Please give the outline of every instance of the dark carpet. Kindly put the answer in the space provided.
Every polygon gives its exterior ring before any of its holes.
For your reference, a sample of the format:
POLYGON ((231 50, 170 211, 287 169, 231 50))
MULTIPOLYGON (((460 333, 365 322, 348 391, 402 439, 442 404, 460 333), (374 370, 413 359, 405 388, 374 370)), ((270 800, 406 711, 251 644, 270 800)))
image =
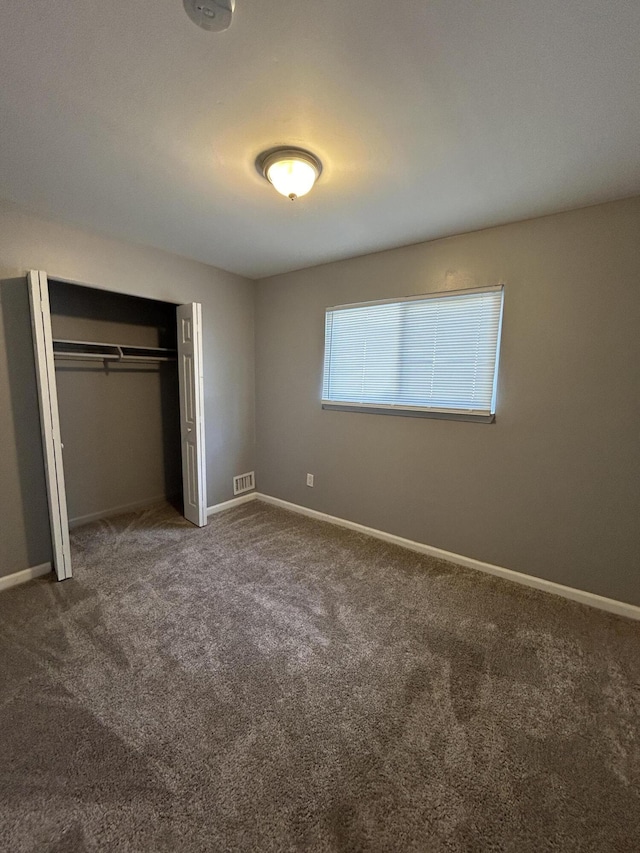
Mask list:
POLYGON ((254 502, 214 517, 206 529, 195 529, 165 505, 92 524, 73 532, 74 580, 58 584, 45 578, 0 594, 0 848, 4 851, 401 851, 640 851, 640 625, 254 502))

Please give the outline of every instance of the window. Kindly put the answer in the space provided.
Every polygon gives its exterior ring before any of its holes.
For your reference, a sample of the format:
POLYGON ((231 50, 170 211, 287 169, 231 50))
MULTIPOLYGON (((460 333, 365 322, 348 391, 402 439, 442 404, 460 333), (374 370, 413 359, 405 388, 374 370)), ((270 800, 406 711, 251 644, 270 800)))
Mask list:
POLYGON ((433 294, 396 300, 339 306, 326 310, 324 371, 322 408, 493 421, 494 417, 503 298, 503 285, 486 288, 433 294))

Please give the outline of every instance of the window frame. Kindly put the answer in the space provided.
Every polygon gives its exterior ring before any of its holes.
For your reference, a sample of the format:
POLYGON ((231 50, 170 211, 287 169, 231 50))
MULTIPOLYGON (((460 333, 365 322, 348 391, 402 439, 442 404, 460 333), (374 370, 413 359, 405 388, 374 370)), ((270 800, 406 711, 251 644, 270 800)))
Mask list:
POLYGON ((325 335, 322 380, 321 405, 323 410, 415 417, 420 417, 486 423, 494 423, 496 415, 497 394, 504 305, 504 283, 490 286, 431 292, 424 294, 332 306, 325 309, 325 335), (476 293, 486 293, 501 291, 496 344, 496 353, 491 404, 490 411, 474 409, 460 409, 437 407, 410 406, 393 403, 363 403, 355 401, 335 401, 324 398, 325 372, 327 364, 327 316, 329 312, 393 304, 400 304, 415 301, 468 295, 476 293))

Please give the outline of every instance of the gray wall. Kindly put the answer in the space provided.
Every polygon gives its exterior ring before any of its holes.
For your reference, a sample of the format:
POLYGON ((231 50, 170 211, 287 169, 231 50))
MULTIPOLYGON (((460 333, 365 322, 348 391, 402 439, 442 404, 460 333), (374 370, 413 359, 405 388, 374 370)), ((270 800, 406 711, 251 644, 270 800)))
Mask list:
POLYGON ((204 306, 205 406, 209 506, 232 497, 232 475, 254 469, 254 283, 241 277, 158 250, 111 240, 26 214, 12 204, 0 203, 0 577, 50 559, 49 533, 37 407, 27 291, 23 276, 29 268, 45 269, 53 278, 70 279, 100 288, 177 303, 199 301, 204 306))
POLYGON ((258 285, 256 324, 258 489, 265 493, 449 551, 640 605, 640 199, 636 198, 318 267, 265 280, 258 285), (324 311, 326 306, 498 282, 505 281, 505 308, 496 423, 487 424, 328 411, 320 409, 324 311), (305 487, 305 473, 315 473, 315 488, 305 487))
POLYGON ((640 198, 614 203, 315 268, 266 280, 257 286, 256 357, 254 361, 254 282, 156 250, 110 240, 31 216, 8 204, 0 204, 0 576, 49 560, 50 550, 25 271, 32 267, 108 290, 174 302, 201 301, 205 319, 205 380, 209 505, 232 497, 231 476, 254 466, 254 362, 257 367, 257 466, 259 491, 461 554, 623 600, 640 603, 639 560, 640 404, 640 198), (323 411, 320 407, 324 310, 328 305, 498 282, 507 283, 497 420, 493 425, 323 411), (304 486, 307 471, 317 476, 313 490, 304 486))

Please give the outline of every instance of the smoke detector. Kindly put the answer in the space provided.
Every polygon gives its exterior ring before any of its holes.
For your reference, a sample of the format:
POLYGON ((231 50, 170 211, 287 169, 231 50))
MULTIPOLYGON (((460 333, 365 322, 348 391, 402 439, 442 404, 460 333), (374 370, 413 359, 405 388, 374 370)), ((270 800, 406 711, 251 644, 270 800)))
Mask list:
POLYGON ((185 10, 192 21, 204 30, 216 32, 224 31, 230 27, 236 0, 183 0, 185 10))

